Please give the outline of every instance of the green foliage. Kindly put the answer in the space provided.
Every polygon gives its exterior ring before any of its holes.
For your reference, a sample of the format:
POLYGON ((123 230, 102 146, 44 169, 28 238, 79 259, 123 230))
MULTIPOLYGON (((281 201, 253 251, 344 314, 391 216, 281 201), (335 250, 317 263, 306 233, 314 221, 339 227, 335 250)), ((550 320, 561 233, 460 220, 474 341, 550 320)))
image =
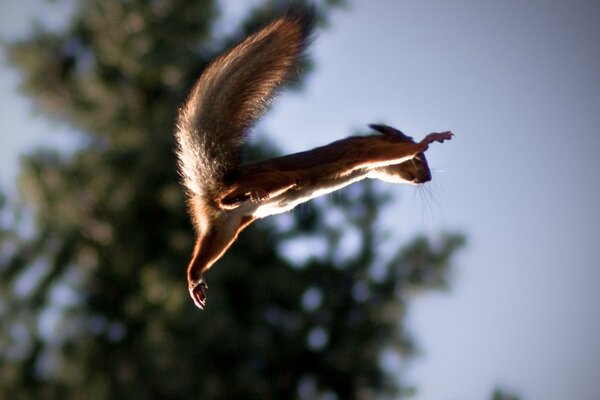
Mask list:
POLYGON ((491 398, 493 400, 519 400, 519 397, 516 395, 499 388, 496 388, 493 392, 491 398))
POLYGON ((432 288, 442 286, 454 252, 464 244, 461 235, 448 235, 435 242, 418 237, 385 261, 378 248, 385 239, 376 221, 385 198, 370 185, 362 185, 284 216, 252 225, 209 274, 209 302, 206 311, 199 312, 188 298, 184 270, 194 242, 175 168, 172 131, 177 109, 204 65, 223 48, 214 43, 231 44, 274 13, 271 2, 254 11, 233 38, 220 38, 214 27, 219 12, 215 1, 158 0, 149 2, 117 0, 83 0, 65 32, 36 32, 31 38, 10 45, 10 58, 23 74, 23 89, 42 113, 71 125, 80 133, 80 149, 68 156, 45 150, 27 156, 21 180, 23 196, 33 215, 21 219, 0 200, 0 235, 3 257, 0 261, 0 318, 0 397, 15 399, 85 399, 108 398, 147 399, 270 399, 315 398, 364 399, 396 394, 405 389, 397 373, 387 373, 383 355, 389 353, 410 357, 413 345, 401 322, 406 308, 406 287, 432 288), (294 260, 290 248, 308 240, 323 249, 294 260), (35 232, 16 234, 30 220, 35 232))

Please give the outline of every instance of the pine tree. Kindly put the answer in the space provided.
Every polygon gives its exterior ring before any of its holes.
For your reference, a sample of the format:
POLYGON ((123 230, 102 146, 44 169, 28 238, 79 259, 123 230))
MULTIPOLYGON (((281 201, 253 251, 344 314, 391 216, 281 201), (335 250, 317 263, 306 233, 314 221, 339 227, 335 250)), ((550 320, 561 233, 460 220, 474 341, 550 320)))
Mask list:
MULTIPOLYGON (((215 26, 219 13, 216 1, 158 0, 154 1, 82 0, 68 27, 63 32, 36 31, 30 38, 10 44, 9 55, 22 74, 22 88, 42 114, 73 127, 79 148, 69 155, 43 149, 26 156, 20 181, 26 207, 24 218, 0 200, 0 235, 3 257, 0 263, 0 317, 0 397, 15 399, 159 399, 310 399, 319 398, 364 399, 397 395, 406 389, 398 373, 389 373, 382 361, 389 354, 409 358, 415 348, 403 324, 407 288, 437 288, 444 285, 451 259, 464 240, 461 235, 446 235, 435 241, 419 236, 385 259, 378 247, 386 238, 376 221, 387 197, 371 184, 357 185, 332 198, 322 199, 285 216, 257 223, 246 231, 210 274, 209 307, 199 313, 187 296, 184 270, 194 241, 175 165, 172 131, 177 110, 200 71, 216 54, 272 17, 276 9, 269 0, 254 10, 231 37, 221 37, 215 26), (290 255, 295 244, 309 240, 321 249, 299 260, 290 255), (32 232, 22 229, 27 223, 30 209, 32 232)), ((257 157, 265 156, 265 143, 247 150, 257 157)))

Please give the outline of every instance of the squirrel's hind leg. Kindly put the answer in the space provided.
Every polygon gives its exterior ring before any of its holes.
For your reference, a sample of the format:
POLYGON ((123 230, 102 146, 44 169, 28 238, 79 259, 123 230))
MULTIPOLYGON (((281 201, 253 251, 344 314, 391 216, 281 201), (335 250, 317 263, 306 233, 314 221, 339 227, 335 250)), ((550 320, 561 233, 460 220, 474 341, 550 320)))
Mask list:
POLYGON ((289 174, 270 172, 271 173, 255 174, 256 175, 249 174, 252 178, 245 180, 241 180, 235 183, 230 191, 220 199, 220 204, 223 209, 233 209, 239 207, 243 202, 250 201, 256 203, 267 201, 283 193, 296 186, 296 184, 289 174))

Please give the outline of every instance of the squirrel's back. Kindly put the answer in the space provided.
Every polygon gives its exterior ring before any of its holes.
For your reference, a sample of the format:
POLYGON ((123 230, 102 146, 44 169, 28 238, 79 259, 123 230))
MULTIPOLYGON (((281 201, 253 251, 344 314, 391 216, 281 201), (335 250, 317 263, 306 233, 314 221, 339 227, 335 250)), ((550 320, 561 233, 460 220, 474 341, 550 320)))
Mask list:
POLYGON ((309 43, 315 17, 314 10, 307 8, 294 8, 214 60, 204 71, 196 83, 180 112, 176 130, 177 150, 180 171, 189 196, 207 199, 213 198, 222 191, 226 173, 239 167, 240 149, 253 123, 263 115, 280 86, 296 73, 301 63, 304 51, 309 43))

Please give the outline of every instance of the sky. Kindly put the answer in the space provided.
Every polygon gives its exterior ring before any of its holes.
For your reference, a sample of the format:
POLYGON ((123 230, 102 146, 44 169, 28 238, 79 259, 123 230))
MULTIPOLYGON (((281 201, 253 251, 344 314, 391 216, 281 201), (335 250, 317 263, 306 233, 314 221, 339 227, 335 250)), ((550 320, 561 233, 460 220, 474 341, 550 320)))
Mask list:
MULTIPOLYGON (((600 213, 596 208, 600 201, 600 158, 594 154, 600 147, 600 5, 597 0, 418 0, 349 0, 350 7, 333 13, 330 27, 320 32, 311 50, 317 64, 303 91, 283 94, 259 127, 286 151, 300 151, 347 136, 373 122, 386 122, 417 138, 434 131, 452 130, 457 136, 450 142, 432 145, 426 154, 434 172, 430 198, 419 196, 411 186, 388 186, 398 201, 386 211, 386 224, 400 244, 416 232, 435 236, 444 231, 462 231, 468 236, 468 247, 457 257, 450 291, 414 296, 408 322, 423 354, 409 366, 408 377, 418 388, 417 400, 486 399, 495 386, 503 386, 530 400, 597 399, 600 386, 600 213)), ((1 115, 0 186, 11 189, 18 169, 18 154, 39 146, 69 146, 65 129, 33 116, 29 102, 16 94, 17 74, 4 66, 0 66, 0 109, 1 115)), ((0 35, 11 37, 26 30, 37 0, 11 2, 0 0, 0 35)), ((60 19, 61 12, 47 10, 48 18, 60 19)), ((228 9, 238 10, 240 2, 231 1, 228 9)))

